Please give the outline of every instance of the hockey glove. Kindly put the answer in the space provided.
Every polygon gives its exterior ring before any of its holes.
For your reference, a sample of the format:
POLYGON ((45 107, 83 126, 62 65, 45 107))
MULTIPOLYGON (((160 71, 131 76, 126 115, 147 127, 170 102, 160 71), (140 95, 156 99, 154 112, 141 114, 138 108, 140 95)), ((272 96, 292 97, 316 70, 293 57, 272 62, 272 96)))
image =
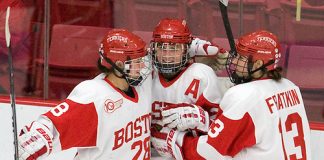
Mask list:
MULTIPOLYGON (((212 44, 208 41, 202 40, 198 38, 194 38, 191 43, 189 47, 189 50, 188 50, 190 57, 201 56, 208 56, 208 53, 204 51, 203 47, 205 44, 209 46, 210 45, 212 44)), ((217 50, 214 55, 219 51, 217 50)))
POLYGON ((188 52, 189 52, 190 57, 195 57, 195 61, 201 63, 203 63, 213 68, 213 70, 217 71, 222 70, 225 68, 226 62, 229 55, 229 53, 224 49, 216 45, 213 45, 209 42, 204 40, 198 39, 200 38, 195 38, 192 42, 191 44, 188 52))
POLYGON ((185 159, 183 157, 181 148, 183 144, 183 140, 186 133, 187 132, 183 132, 177 131, 176 130, 165 127, 161 129, 163 130, 158 131, 154 128, 151 129, 151 141, 153 146, 161 156, 168 158, 172 158, 177 160, 181 160, 185 159))
POLYGON ((176 128, 181 131, 184 131, 188 129, 193 130, 197 130, 204 133, 207 133, 209 129, 209 117, 208 112, 204 111, 200 106, 184 103, 179 104, 171 105, 170 105, 162 109, 163 123, 165 125, 170 128, 176 128))
POLYGON ((33 121, 30 127, 25 126, 21 131, 18 140, 19 156, 19 160, 35 160, 41 157, 46 157, 51 153, 53 144, 53 136, 49 129, 44 125, 36 121, 33 121))
POLYGON ((218 70, 221 70, 225 68, 226 63, 229 56, 229 52, 222 48, 220 48, 219 51, 216 56, 216 63, 215 68, 216 66, 218 70))

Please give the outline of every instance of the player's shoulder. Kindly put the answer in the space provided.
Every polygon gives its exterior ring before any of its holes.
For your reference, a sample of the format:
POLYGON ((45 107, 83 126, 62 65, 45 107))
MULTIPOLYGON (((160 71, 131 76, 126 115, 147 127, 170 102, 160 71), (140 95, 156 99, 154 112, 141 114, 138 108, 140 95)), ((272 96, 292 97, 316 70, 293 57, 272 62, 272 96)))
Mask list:
POLYGON ((69 93, 68 99, 75 100, 73 101, 87 103, 86 101, 92 101, 95 99, 102 89, 104 85, 104 83, 103 79, 99 78, 99 77, 103 75, 99 75, 93 79, 87 80, 81 82, 74 88, 70 94, 69 93))
POLYGON ((281 83, 285 85, 296 86, 296 84, 295 84, 291 81, 285 78, 283 78, 279 81, 281 81, 281 83))
POLYGON ((246 84, 242 84, 234 86, 227 90, 222 100, 221 101, 220 106, 224 112, 224 114, 231 114, 227 116, 237 119, 241 118, 246 113, 250 111, 248 110, 254 109, 251 107, 254 107, 254 103, 258 103, 258 95, 260 94, 255 86, 248 84, 250 83, 244 83, 246 84))
POLYGON ((102 76, 100 75, 98 75, 98 76, 92 79, 83 81, 78 84, 78 85, 73 89, 78 91, 81 92, 88 92, 93 90, 97 90, 99 87, 100 89, 103 81, 103 78, 99 78, 102 76))
POLYGON ((193 63, 189 65, 186 70, 184 74, 184 75, 188 75, 193 76, 200 79, 216 79, 216 74, 212 68, 204 64, 200 63, 193 63))
POLYGON ((256 85, 253 84, 253 82, 248 82, 250 83, 245 83, 237 85, 234 86, 229 89, 225 94, 225 96, 232 97, 236 99, 237 100, 244 100, 248 98, 252 98, 254 96, 258 95, 260 90, 258 89, 256 85))

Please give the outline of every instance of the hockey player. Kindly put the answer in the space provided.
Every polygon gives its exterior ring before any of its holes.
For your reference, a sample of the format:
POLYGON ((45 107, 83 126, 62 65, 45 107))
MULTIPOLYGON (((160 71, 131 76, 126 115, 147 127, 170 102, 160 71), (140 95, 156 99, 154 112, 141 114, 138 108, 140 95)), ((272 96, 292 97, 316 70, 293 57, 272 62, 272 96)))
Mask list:
MULTIPOLYGON (((165 127, 174 128, 181 131, 190 130, 194 135, 207 134, 210 122, 210 119, 214 119, 222 96, 221 90, 215 73, 211 67, 200 63, 192 63, 192 57, 199 55, 215 56, 219 58, 217 62, 219 68, 225 64, 228 53, 223 50, 220 51, 218 47, 212 46, 209 42, 198 39, 193 39, 190 31, 185 21, 177 19, 162 19, 153 31, 153 38, 151 45, 152 60, 157 72, 154 72, 152 91, 153 96, 152 113, 152 127, 158 130, 167 124, 165 127), (170 124, 167 119, 162 122, 161 108, 175 108, 176 112, 173 116, 178 118, 170 124)), ((166 151, 153 141, 152 143, 155 149, 163 156, 170 156, 163 153, 166 151)))
MULTIPOLYGON (((220 104, 221 113, 211 125, 207 135, 197 137, 193 137, 188 134, 174 130, 164 129, 164 132, 156 132, 152 133, 156 143, 160 141, 160 146, 166 146, 168 153, 179 159, 218 159, 257 160, 265 160, 306 159, 311 159, 310 136, 310 130, 301 94, 299 88, 289 80, 281 77, 281 67, 276 66, 281 56, 279 42, 275 35, 266 31, 257 31, 243 36, 238 40, 237 49, 238 53, 229 57, 227 69, 231 79, 237 85, 229 89, 225 94, 220 104)), ((172 117, 176 112, 169 110, 163 110, 162 114, 165 118, 172 117)))
POLYGON ((39 119, 22 129, 19 138, 19 155, 20 159, 25 159, 32 160, 47 156, 54 151, 65 150, 73 147, 77 147, 77 153, 75 159, 82 160, 127 159, 150 159, 150 132, 151 90, 152 81, 151 72, 151 61, 148 55, 146 55, 145 42, 137 36, 126 30, 120 29, 113 29, 106 34, 100 46, 100 58, 98 61, 98 67, 103 73, 91 80, 87 80, 77 85, 64 102, 42 115, 39 119))

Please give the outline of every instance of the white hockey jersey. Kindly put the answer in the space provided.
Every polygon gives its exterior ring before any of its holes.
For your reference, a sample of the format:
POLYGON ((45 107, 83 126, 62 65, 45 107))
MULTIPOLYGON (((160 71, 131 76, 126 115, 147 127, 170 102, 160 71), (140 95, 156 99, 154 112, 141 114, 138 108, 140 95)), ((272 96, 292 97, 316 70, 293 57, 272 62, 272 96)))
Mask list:
POLYGON ((191 157, 187 159, 216 159, 220 160, 224 159, 247 160, 297 160, 295 159, 311 160, 310 135, 310 130, 308 121, 306 115, 302 97, 299 88, 287 79, 283 79, 279 82, 268 79, 264 79, 244 84, 238 85, 229 89, 220 103, 220 107, 223 113, 219 116, 211 126, 208 135, 202 136, 198 138, 188 137, 185 140, 183 149, 185 157, 191 157))
POLYGON ((175 78, 171 81, 166 81, 162 76, 162 75, 156 72, 154 73, 152 91, 153 96, 152 113, 152 123, 161 124, 162 115, 161 114, 160 108, 170 104, 186 103, 195 104, 200 106, 206 110, 213 119, 218 109, 222 94, 220 92, 220 88, 217 77, 212 69, 206 65, 198 63, 193 63, 185 69, 175 78))
POLYGON ((141 86, 136 87, 132 87, 135 97, 130 97, 112 85, 110 81, 105 79, 103 73, 94 79, 85 81, 76 86, 64 102, 43 115, 43 119, 49 119, 47 126, 53 126, 54 140, 54 147, 58 150, 64 150, 73 147, 77 147, 77 154, 75 159, 80 160, 112 160, 123 159, 127 160, 136 159, 150 159, 150 130, 151 92, 152 78, 150 75, 141 86))

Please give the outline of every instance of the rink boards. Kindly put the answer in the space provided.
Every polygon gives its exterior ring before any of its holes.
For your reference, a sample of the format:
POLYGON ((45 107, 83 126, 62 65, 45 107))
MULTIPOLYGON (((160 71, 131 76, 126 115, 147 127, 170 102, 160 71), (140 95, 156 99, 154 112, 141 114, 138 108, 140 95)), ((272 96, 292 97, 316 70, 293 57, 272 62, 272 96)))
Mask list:
MULTIPOLYGON (((13 142, 12 119, 12 114, 10 102, 9 97, 0 97, 0 155, 0 159, 13 159, 14 151, 13 142)), ((47 101, 32 99, 25 99, 19 98, 16 100, 17 124, 18 129, 23 127, 23 125, 28 124, 33 120, 35 120, 40 114, 44 113, 60 102, 56 101, 47 101)), ((311 137, 312 155, 312 159, 316 160, 319 159, 324 159, 324 123, 320 124, 321 123, 311 123, 311 137)), ((71 149, 66 151, 57 153, 50 156, 45 160, 72 160, 75 154, 75 149, 71 149)), ((162 158, 155 157, 154 160, 160 159, 162 158)))

